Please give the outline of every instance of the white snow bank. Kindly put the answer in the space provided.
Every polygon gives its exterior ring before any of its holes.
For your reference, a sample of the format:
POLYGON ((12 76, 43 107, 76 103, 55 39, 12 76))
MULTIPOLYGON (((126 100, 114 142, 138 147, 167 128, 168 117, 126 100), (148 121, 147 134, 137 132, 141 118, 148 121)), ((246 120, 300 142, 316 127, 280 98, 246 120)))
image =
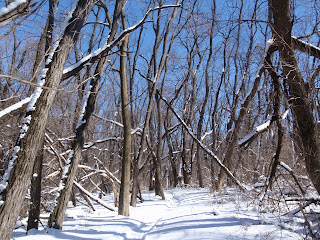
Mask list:
MULTIPOLYGON (((97 210, 93 212, 88 206, 80 206, 73 208, 69 205, 63 230, 49 229, 47 234, 43 229, 30 231, 27 236, 22 228, 14 231, 13 237, 17 240, 26 239, 30 240, 73 239, 100 240, 104 239, 121 240, 136 239, 153 240, 181 240, 242 239, 301 239, 306 236, 301 233, 304 226, 299 221, 287 219, 276 214, 267 212, 259 208, 255 196, 241 193, 233 189, 229 189, 220 195, 213 195, 204 189, 183 189, 178 188, 164 192, 167 200, 162 200, 152 192, 143 193, 144 203, 138 202, 136 208, 130 207, 130 217, 119 216, 99 205, 95 204, 97 210)), ((102 199, 109 205, 113 203, 113 195, 108 195, 102 199)), ((44 225, 46 220, 41 219, 44 225)))

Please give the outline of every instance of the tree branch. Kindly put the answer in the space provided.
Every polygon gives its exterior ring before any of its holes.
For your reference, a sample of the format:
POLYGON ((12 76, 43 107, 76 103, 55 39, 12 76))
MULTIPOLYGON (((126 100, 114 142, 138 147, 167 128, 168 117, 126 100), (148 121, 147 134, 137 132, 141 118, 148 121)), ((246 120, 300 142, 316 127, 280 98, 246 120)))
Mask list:
POLYGON ((153 8, 148 9, 148 10, 145 14, 145 16, 136 24, 122 31, 117 38, 116 38, 111 42, 109 44, 105 43, 103 47, 98 49, 92 53, 81 59, 81 60, 74 64, 64 69, 63 73, 62 80, 64 80, 76 74, 82 69, 85 64, 92 64, 102 56, 103 56, 109 52, 112 48, 122 41, 125 36, 131 32, 132 32, 137 29, 145 23, 145 21, 150 13, 157 10, 166 8, 175 7, 180 7, 180 5, 163 5, 165 6, 160 6, 153 8))
POLYGON ((6 7, 4 7, 0 9, 0 27, 2 27, 13 21, 19 17, 20 17, 28 13, 28 10, 32 8, 35 4, 29 4, 34 0, 16 0, 12 2, 6 7))

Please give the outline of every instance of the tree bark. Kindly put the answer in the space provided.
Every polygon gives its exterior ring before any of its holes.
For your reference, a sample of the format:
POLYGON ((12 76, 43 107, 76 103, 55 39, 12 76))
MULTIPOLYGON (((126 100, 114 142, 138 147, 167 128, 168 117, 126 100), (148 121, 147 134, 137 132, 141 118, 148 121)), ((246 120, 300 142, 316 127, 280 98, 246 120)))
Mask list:
POLYGON ((158 116, 157 136, 157 146, 155 162, 155 195, 161 196, 162 200, 165 200, 165 196, 161 180, 161 164, 160 159, 161 161, 161 157, 162 133, 162 115, 161 106, 160 95, 159 97, 157 93, 156 96, 156 100, 158 116))
MULTIPOLYGON (((122 165, 121 174, 121 182, 119 198, 119 202, 118 215, 129 216, 129 209, 130 187, 130 178, 131 156, 131 122, 129 109, 128 86, 126 67, 127 52, 128 42, 128 36, 126 36, 120 47, 120 70, 121 88, 122 116, 124 128, 123 153, 122 165)), ((124 13, 122 10, 122 17, 123 27, 126 28, 124 13)))
MULTIPOLYGON (((42 143, 39 147, 37 155, 35 159, 33 170, 33 174, 31 178, 31 182, 30 207, 28 220, 27 231, 33 228, 38 229, 38 226, 40 214, 41 192, 42 173, 43 153, 44 142, 45 136, 45 132, 42 132, 42 143)), ((46 24, 45 29, 41 37, 37 47, 37 52, 36 59, 34 64, 33 73, 33 78, 30 82, 36 82, 38 69, 42 61, 42 52, 43 44, 45 47, 45 60, 47 60, 49 51, 52 44, 52 34, 54 26, 54 9, 59 0, 49 0, 49 10, 48 19, 46 24)), ((29 90, 29 96, 33 90, 35 89, 31 86, 29 90)))
POLYGON ((33 228, 38 229, 38 226, 40 218, 41 193, 42 171, 43 155, 44 137, 44 133, 41 146, 36 157, 35 162, 33 169, 33 174, 31 180, 31 189, 30 196, 31 200, 30 203, 30 207, 28 219, 27 231, 33 228))

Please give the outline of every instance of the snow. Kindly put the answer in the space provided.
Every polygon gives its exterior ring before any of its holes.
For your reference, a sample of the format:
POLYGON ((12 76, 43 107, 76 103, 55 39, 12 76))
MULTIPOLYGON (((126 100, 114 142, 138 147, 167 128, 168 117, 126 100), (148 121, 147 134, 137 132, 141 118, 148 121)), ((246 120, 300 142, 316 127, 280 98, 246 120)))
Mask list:
POLYGON ((271 121, 272 120, 267 120, 266 122, 256 127, 248 134, 244 137, 238 141, 238 145, 242 145, 248 143, 250 140, 251 139, 257 134, 261 133, 265 131, 270 127, 271 121))
POLYGON ((59 185, 59 191, 61 191, 64 187, 63 181, 67 178, 67 174, 69 170, 71 163, 71 159, 73 158, 74 152, 72 149, 69 153, 68 158, 67 157, 66 163, 63 169, 59 185))
POLYGON ((42 86, 44 85, 45 81, 45 76, 47 69, 45 68, 42 70, 41 79, 38 83, 38 85, 35 90, 33 94, 32 95, 27 108, 27 111, 34 111, 35 109, 35 107, 34 107, 37 100, 41 94, 42 92, 42 86))
POLYGON ((8 114, 15 110, 20 108, 25 104, 27 104, 30 100, 32 98, 28 97, 14 104, 9 107, 4 109, 5 110, 0 111, 0 118, 3 117, 3 116, 8 114))
POLYGON ((103 202, 105 201, 103 201, 99 198, 93 195, 85 189, 78 183, 75 181, 74 180, 74 184, 83 192, 89 197, 93 200, 97 202, 101 205, 110 210, 111 211, 115 211, 115 209, 109 206, 107 206, 109 205, 103 202))
POLYGON ((22 4, 26 2, 26 0, 17 0, 12 2, 6 7, 2 7, 0 10, 0 16, 4 16, 3 15, 8 13, 16 8, 22 4))
POLYGON ((107 138, 96 140, 98 141, 93 142, 89 142, 84 144, 83 148, 85 149, 90 148, 95 145, 99 143, 103 143, 109 141, 115 141, 117 142, 121 140, 120 138, 116 137, 107 137, 107 138))
MULTIPOLYGON (((17 153, 20 151, 20 147, 19 146, 15 146, 12 155, 13 157, 11 159, 8 164, 7 170, 5 172, 3 176, 3 178, 0 184, 0 194, 6 189, 10 175, 11 171, 13 167, 14 161, 15 161, 17 157, 17 153)), ((0 202, 0 206, 1 206, 3 202, 0 202)))
POLYGON ((84 115, 86 110, 87 103, 90 95, 90 91, 92 87, 90 84, 90 90, 86 92, 83 98, 82 104, 82 108, 80 114, 76 128, 78 129, 80 126, 86 123, 86 119, 84 119, 84 115))
POLYGON ((310 48, 313 48, 317 50, 318 51, 320 51, 320 48, 316 46, 305 41, 301 40, 294 36, 292 36, 292 38, 302 43, 306 46, 310 48))
POLYGON ((67 174, 69 170, 71 164, 71 160, 73 156, 74 152, 75 151, 71 150, 68 155, 65 166, 63 168, 61 176, 55 197, 54 202, 55 205, 57 202, 57 200, 60 194, 64 188, 65 186, 64 182, 67 177, 67 174))
POLYGON ((268 129, 271 123, 271 121, 269 120, 264 123, 256 127, 256 131, 259 132, 266 131, 264 130, 268 129))
POLYGON ((23 123, 23 124, 20 130, 19 140, 20 142, 23 137, 24 137, 28 130, 31 120, 31 115, 29 115, 25 117, 23 123))
POLYGON ((282 115, 281 117, 283 120, 286 119, 286 118, 288 114, 290 109, 287 109, 282 115))
MULTIPOLYGON (((162 200, 152 192, 143 192, 144 203, 138 202, 136 208, 130 207, 130 217, 118 216, 116 212, 110 211, 98 204, 94 203, 96 211, 84 205, 72 207, 71 202, 67 210, 63 230, 49 229, 30 230, 27 236, 24 228, 16 229, 12 237, 17 240, 24 240, 83 239, 92 239, 132 240, 136 239, 153 240, 175 240, 238 239, 302 239, 306 236, 302 234, 304 221, 300 218, 294 219, 278 215, 278 213, 267 211, 257 205, 257 199, 254 194, 250 195, 241 193, 234 189, 226 189, 222 195, 214 195, 206 189, 176 188, 165 192, 166 200, 162 200)), ((110 205, 113 201, 112 195, 103 197, 103 201, 110 205)), ((45 225, 47 215, 42 215, 41 222, 45 225)), ((22 218, 22 222, 27 221, 22 218)))
POLYGON ((201 138, 200 140, 203 141, 205 138, 213 133, 213 130, 208 131, 210 132, 205 132, 205 133, 201 138))
POLYGON ((274 39, 270 38, 272 39, 267 40, 266 45, 264 56, 264 59, 267 55, 267 53, 270 47, 274 42, 274 39))

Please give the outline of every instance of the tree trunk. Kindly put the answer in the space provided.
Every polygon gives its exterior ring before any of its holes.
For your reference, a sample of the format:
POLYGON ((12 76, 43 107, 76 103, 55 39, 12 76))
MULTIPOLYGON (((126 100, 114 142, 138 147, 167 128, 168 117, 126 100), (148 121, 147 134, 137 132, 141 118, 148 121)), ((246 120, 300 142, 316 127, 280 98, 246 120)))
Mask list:
POLYGON ((164 127, 167 133, 166 132, 166 137, 167 141, 169 158, 171 166, 172 172, 171 184, 169 184, 174 186, 172 187, 176 187, 178 184, 178 174, 176 165, 175 160, 175 158, 173 152, 173 147, 171 141, 171 137, 168 132, 168 129, 166 125, 167 125, 166 120, 164 123, 164 127), (173 185, 172 182, 172 178, 173 180, 173 185))
POLYGON ((191 179, 192 165, 192 160, 188 161, 189 155, 187 151, 187 136, 188 138, 187 131, 184 129, 182 129, 183 133, 182 134, 182 150, 181 155, 182 165, 182 169, 184 184, 186 185, 190 184, 191 179))
MULTIPOLYGON (((45 137, 45 132, 43 132, 42 137, 40 148, 38 151, 33 168, 33 174, 31 178, 31 193, 30 208, 29 212, 27 230, 29 230, 33 228, 38 229, 39 218, 40 214, 41 192, 42 170, 44 141, 45 137)), ((49 8, 48 19, 46 24, 45 29, 40 39, 39 43, 37 47, 37 53, 35 62, 33 68, 33 78, 31 82, 35 83, 38 75, 37 72, 41 62, 43 52, 42 50, 44 44, 45 48, 45 55, 46 53, 45 59, 47 60, 50 49, 52 45, 52 34, 54 26, 54 9, 59 0, 49 0, 49 8)), ((29 95, 34 91, 34 87, 30 86, 29 95)))
POLYGON ((31 198, 30 203, 30 207, 28 221, 27 230, 29 230, 33 228, 38 229, 39 218, 40 214, 41 194, 41 189, 42 171, 43 155, 44 137, 44 133, 43 136, 41 147, 42 146, 39 150, 35 160, 35 163, 33 169, 33 174, 31 180, 31 191, 30 196, 31 198))
MULTIPOLYGON (((129 108, 129 102, 127 85, 128 85, 126 69, 126 61, 128 41, 128 37, 125 37, 121 45, 120 50, 120 70, 121 88, 122 116, 124 128, 123 153, 121 176, 121 182, 119 198, 119 202, 118 215, 129 216, 129 208, 130 186, 130 177, 131 155, 131 124, 129 108)), ((125 20, 124 16, 124 12, 122 10, 122 17, 123 27, 126 28, 125 20)))
POLYGON ((155 194, 159 196, 161 196, 162 199, 165 200, 165 197, 163 188, 161 180, 161 166, 160 159, 161 161, 161 157, 162 133, 162 116, 161 105, 160 96, 156 95, 156 100, 158 115, 158 122, 157 141, 157 148, 155 162, 155 194))
POLYGON ((318 193, 320 194, 320 157, 319 140, 317 134, 317 129, 311 105, 308 99, 308 93, 301 73, 298 66, 291 37, 291 32, 292 24, 290 12, 290 4, 289 0, 270 0, 269 5, 270 9, 273 14, 273 23, 270 23, 272 27, 274 37, 279 50, 281 60, 283 67, 283 75, 287 77, 286 80, 289 87, 289 102, 292 106, 293 116, 297 124, 298 134, 301 139, 305 161, 307 171, 312 182, 318 193))

